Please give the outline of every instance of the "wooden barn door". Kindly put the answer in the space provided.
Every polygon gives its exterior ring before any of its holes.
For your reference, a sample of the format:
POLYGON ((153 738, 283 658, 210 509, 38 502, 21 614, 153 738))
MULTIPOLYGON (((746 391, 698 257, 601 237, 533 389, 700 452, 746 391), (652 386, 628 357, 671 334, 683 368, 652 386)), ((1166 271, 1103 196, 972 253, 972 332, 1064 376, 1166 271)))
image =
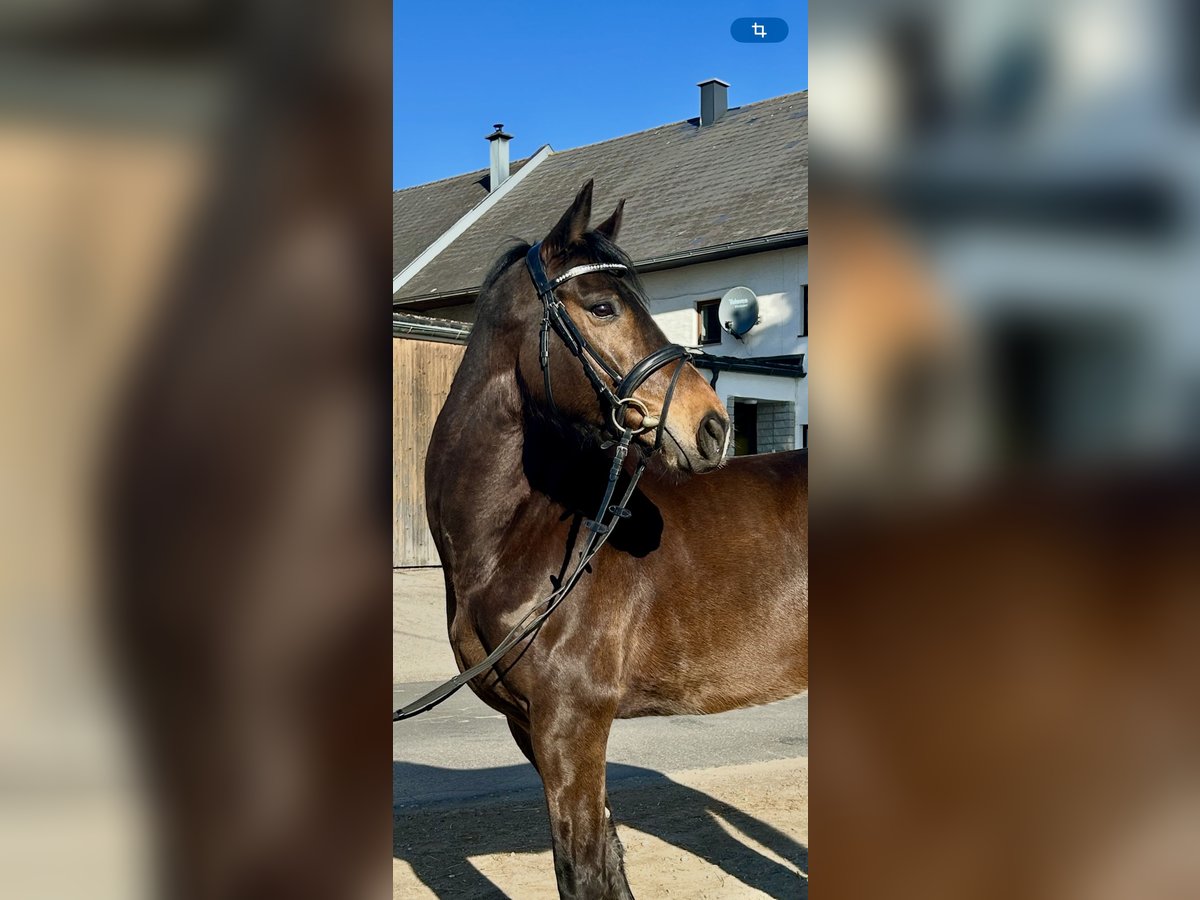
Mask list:
POLYGON ((452 380, 465 350, 462 345, 407 339, 393 339, 393 567, 438 566, 440 562, 426 521, 424 483, 424 467, 432 429, 449 391, 452 380))

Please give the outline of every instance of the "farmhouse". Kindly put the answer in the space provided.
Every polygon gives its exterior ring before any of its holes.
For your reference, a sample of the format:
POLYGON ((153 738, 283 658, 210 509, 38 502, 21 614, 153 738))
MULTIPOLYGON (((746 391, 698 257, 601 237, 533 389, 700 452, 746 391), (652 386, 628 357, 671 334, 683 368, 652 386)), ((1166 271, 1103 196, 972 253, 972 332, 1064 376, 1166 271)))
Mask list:
POLYGON ((806 375, 808 251, 808 158, 807 91, 729 108, 727 83, 713 79, 701 83, 697 117, 578 148, 557 151, 546 144, 526 159, 509 162, 509 136, 500 124, 487 136, 488 168, 393 193, 393 288, 396 565, 437 564, 425 530, 420 482, 425 446, 474 317, 474 303, 487 270, 514 238, 536 241, 549 230, 586 180, 595 179, 595 211, 606 215, 621 197, 627 200, 619 242, 635 262, 649 296, 651 312, 670 340, 690 347, 730 413, 736 435, 730 452, 749 454, 807 447, 808 411, 806 375), (753 295, 758 314, 733 330, 726 295, 736 287, 742 297, 753 295))

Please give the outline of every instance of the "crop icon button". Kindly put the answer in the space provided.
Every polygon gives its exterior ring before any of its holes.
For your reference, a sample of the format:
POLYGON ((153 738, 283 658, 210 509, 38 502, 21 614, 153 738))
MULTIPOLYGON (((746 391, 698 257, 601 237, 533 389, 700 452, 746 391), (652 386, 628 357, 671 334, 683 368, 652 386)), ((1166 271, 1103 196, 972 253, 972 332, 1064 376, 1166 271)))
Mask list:
POLYGON ((789 30, 786 21, 779 18, 761 17, 735 19, 730 28, 731 35, 736 41, 744 43, 776 43, 785 40, 789 30))

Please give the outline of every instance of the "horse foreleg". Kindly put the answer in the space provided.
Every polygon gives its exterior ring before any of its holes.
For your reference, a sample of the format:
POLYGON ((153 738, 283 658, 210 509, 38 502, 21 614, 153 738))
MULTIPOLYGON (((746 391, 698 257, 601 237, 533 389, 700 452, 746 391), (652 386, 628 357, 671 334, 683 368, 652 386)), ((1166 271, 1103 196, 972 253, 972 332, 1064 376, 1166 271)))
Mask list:
POLYGON ((617 894, 623 897, 632 897, 624 869, 624 849, 619 837, 615 820, 612 815, 611 805, 606 794, 604 803, 605 809, 607 834, 609 846, 609 865, 618 871, 625 894, 617 894))
POLYGON ((623 851, 608 806, 605 782, 606 746, 612 719, 586 718, 573 711, 559 710, 533 723, 531 740, 537 767, 542 777, 550 820, 555 866, 560 896, 565 900, 633 900, 622 862, 623 851))
POLYGON ((514 740, 523 754, 537 770, 538 766, 536 758, 534 754, 532 742, 527 726, 508 715, 507 723, 514 740))

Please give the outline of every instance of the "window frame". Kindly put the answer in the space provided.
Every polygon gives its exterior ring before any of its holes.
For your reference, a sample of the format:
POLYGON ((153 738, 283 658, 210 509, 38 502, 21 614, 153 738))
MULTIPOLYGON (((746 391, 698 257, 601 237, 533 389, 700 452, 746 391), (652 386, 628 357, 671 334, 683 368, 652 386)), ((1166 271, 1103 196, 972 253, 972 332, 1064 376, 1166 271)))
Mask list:
POLYGON ((719 310, 720 299, 710 299, 695 302, 695 307, 697 315, 697 346, 712 346, 721 344, 723 331, 719 319, 719 312, 715 315, 716 335, 707 340, 705 338, 705 313, 709 308, 719 310))

